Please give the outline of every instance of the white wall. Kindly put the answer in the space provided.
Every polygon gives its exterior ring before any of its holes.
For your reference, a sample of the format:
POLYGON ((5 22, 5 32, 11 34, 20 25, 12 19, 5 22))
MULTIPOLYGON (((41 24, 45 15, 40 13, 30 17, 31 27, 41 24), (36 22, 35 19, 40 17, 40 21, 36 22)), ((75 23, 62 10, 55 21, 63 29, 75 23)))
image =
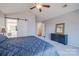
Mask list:
POLYGON ((49 19, 49 20, 43 22, 47 25, 45 25, 46 29, 45 33, 47 34, 45 34, 48 39, 51 39, 49 38, 50 34, 51 33, 55 33, 55 25, 59 23, 65 23, 65 34, 69 35, 68 36, 68 44, 71 45, 79 47, 79 10, 78 10, 71 12, 57 17, 49 19))
POLYGON ((26 17, 27 21, 19 20, 18 23, 18 36, 25 36, 36 35, 36 28, 35 15, 27 11, 27 13, 25 10, 24 12, 16 13, 7 15, 7 17, 10 17, 21 18, 25 19, 26 17))
POLYGON ((4 22, 5 18, 4 20, 4 14, 1 10, 0 13, 0 31, 1 29, 1 28, 5 27, 5 20, 4 22))

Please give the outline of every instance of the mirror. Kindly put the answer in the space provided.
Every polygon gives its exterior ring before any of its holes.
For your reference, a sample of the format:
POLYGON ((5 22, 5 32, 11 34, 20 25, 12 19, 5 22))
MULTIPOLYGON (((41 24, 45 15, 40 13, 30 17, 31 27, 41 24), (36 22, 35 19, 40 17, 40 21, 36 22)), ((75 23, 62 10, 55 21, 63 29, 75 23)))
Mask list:
POLYGON ((56 24, 56 27, 55 32, 58 34, 64 34, 64 23, 59 23, 61 24, 56 24))

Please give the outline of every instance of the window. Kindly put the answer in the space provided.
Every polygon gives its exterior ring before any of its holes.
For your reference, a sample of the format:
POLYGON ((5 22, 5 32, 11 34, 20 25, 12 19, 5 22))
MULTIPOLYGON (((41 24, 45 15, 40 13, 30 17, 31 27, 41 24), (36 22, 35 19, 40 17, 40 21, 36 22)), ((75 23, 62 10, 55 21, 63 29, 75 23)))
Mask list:
POLYGON ((17 35, 17 20, 15 19, 6 19, 6 35, 9 37, 16 37, 17 35))

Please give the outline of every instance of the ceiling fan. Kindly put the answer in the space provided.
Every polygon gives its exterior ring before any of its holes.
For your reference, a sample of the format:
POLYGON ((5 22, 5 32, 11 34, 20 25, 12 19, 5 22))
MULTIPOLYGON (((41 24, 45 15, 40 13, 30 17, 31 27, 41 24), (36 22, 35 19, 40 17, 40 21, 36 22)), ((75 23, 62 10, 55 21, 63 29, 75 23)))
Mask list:
POLYGON ((42 11, 42 7, 44 7, 49 8, 50 6, 51 5, 46 5, 39 3, 35 3, 35 5, 29 9, 31 9, 31 10, 35 8, 36 8, 41 12, 42 11))

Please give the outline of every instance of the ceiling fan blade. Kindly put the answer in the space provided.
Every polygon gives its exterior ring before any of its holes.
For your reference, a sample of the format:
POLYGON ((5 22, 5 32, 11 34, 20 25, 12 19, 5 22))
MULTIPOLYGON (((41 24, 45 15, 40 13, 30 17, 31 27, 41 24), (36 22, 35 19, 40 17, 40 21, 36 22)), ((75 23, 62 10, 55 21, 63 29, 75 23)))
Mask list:
POLYGON ((29 9, 33 9, 37 7, 35 6, 31 8, 29 9))
POLYGON ((41 12, 42 10, 40 7, 39 11, 41 12))
POLYGON ((48 7, 49 9, 50 5, 41 5, 44 7, 48 7))

